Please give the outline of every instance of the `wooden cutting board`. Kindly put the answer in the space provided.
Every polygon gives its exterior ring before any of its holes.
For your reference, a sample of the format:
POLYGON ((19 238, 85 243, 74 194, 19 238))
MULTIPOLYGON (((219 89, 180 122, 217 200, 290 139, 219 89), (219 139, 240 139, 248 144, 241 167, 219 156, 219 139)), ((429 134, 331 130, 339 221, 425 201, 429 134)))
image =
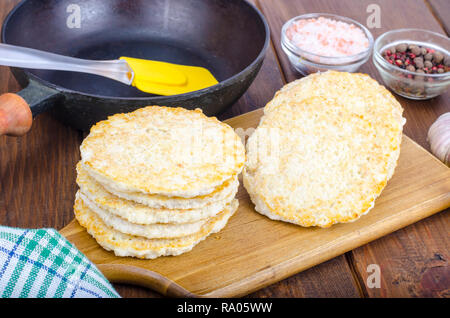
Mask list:
MULTIPOLYGON (((304 228, 290 224, 271 220, 255 212, 246 190, 241 186, 237 196, 240 202, 239 209, 222 231, 209 237, 194 248, 191 252, 175 257, 164 257, 153 260, 141 260, 133 258, 119 258, 101 248, 89 234, 74 220, 60 232, 73 243, 91 260, 96 264, 110 281, 135 284, 151 288, 165 295, 176 296, 228 297, 245 295, 365 244, 380 237, 427 217, 450 206, 450 169, 410 139, 404 135, 400 158, 394 175, 370 212, 353 223, 335 225, 328 229, 312 228, 304 228)), ((233 127, 245 129, 257 126, 262 113, 261 109, 225 121, 233 127)))

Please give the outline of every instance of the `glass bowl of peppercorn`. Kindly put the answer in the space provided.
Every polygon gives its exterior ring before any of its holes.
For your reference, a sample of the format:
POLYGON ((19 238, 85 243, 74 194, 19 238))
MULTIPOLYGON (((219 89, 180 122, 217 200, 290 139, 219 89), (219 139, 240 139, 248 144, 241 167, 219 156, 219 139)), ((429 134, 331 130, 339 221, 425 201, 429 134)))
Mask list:
POLYGON ((374 47, 373 61, 381 76, 385 84, 397 94, 410 99, 421 100, 429 99, 437 96, 445 92, 450 85, 450 42, 449 38, 440 34, 429 31, 417 29, 400 29, 387 32, 380 36, 375 42, 374 47))

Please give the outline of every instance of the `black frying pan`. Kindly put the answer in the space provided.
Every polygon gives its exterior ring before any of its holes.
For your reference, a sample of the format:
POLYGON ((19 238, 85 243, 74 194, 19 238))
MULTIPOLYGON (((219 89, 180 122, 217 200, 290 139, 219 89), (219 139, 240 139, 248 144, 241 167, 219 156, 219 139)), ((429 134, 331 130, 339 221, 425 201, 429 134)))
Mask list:
POLYGON ((109 60, 124 56, 164 61, 181 64, 201 66, 210 69, 220 83, 207 89, 185 94, 167 97, 146 94, 134 88, 109 79, 87 74, 53 71, 12 69, 13 74, 24 89, 16 95, 8 94, 0 97, 0 135, 6 133, 17 135, 25 133, 31 125, 28 106, 34 116, 50 108, 60 120, 78 129, 87 130, 95 123, 119 112, 128 112, 147 105, 181 106, 189 109, 202 108, 206 115, 216 115, 233 103, 248 89, 261 67, 269 41, 269 30, 264 18, 256 8, 244 0, 23 0, 6 18, 2 31, 2 39, 4 43, 37 49, 74 57, 97 60, 109 60), (75 17, 74 4, 80 8, 81 24, 77 29, 75 17), (9 121, 9 129, 4 128, 9 121))

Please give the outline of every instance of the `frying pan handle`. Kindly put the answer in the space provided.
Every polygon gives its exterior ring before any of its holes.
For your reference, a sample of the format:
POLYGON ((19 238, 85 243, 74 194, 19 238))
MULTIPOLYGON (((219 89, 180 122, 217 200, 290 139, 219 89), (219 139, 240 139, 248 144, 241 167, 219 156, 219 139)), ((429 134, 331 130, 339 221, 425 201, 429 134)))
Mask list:
POLYGON ((28 86, 24 89, 16 94, 11 93, 7 93, 0 96, 0 135, 16 136, 16 137, 25 135, 30 129, 32 125, 32 119, 36 116, 55 104, 60 95, 58 91, 42 85, 35 81, 30 79, 28 86))

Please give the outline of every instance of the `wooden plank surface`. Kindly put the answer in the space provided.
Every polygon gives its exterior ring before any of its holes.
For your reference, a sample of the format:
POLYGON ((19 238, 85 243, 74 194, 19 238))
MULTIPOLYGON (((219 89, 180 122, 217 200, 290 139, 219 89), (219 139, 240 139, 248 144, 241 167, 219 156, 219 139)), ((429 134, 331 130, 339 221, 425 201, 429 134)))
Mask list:
POLYGON ((448 0, 425 0, 426 4, 428 4, 429 5, 431 10, 435 17, 439 22, 444 30, 446 31, 447 35, 450 35, 450 5, 448 0))
POLYGON ((450 275, 449 258, 450 234, 449 236, 450 219, 444 216, 445 211, 426 219, 378 240, 352 251, 351 255, 362 281, 366 281, 368 274, 365 269, 371 264, 379 264, 381 271, 381 288, 367 289, 367 296, 372 297, 450 297, 450 275))
MULTIPOLYGON (((164 257, 151 260, 118 257, 100 247, 90 235, 76 221, 59 231, 97 265, 107 278, 113 281, 138 283, 157 290, 162 293, 172 296, 183 296, 230 297, 242 296, 303 270, 312 267, 407 225, 411 224, 450 206, 450 170, 425 150, 405 136, 402 143, 400 158, 394 175, 381 195, 376 201, 374 209, 354 223, 339 224, 327 229, 313 228, 304 228, 284 222, 273 221, 255 212, 254 207, 241 183, 237 197, 240 201, 239 209, 222 231, 207 238, 188 253, 175 257, 164 257)), ((235 128, 256 127, 263 110, 259 110, 225 121, 235 128)), ((319 286, 318 281, 314 281, 314 286, 319 286)), ((339 290, 341 286, 337 286, 333 291, 339 290)))
MULTIPOLYGON (((375 297, 384 296, 394 296, 401 297, 431 295, 445 295, 448 291, 448 281, 450 274, 450 269, 447 260, 449 246, 448 241, 443 240, 442 236, 448 237, 448 225, 450 217, 448 210, 434 216, 426 222, 421 222, 353 251, 347 255, 365 296, 375 297), (367 269, 368 264, 382 264, 383 287, 379 289, 375 288, 370 289, 366 287, 367 269), (419 240, 406 240, 412 236, 416 236, 417 231, 428 234, 419 240), (431 270, 442 274, 433 280, 429 280, 430 265, 431 270), (443 255, 443 260, 434 262, 435 255, 443 255), (427 280, 425 285, 422 280, 427 280)), ((349 0, 332 1, 328 0, 305 1, 287 0, 259 0, 264 13, 268 19, 271 27, 273 42, 288 82, 301 77, 290 65, 280 45, 281 28, 285 21, 297 15, 313 12, 333 13, 346 16, 365 24, 368 15, 366 9, 369 4, 378 4, 381 9, 381 28, 371 30, 375 38, 388 30, 400 28, 421 28, 443 33, 440 23, 435 18, 424 1, 420 0, 397 1, 385 0, 363 0, 359 1, 349 0)), ((395 95, 404 108, 407 121, 404 132, 425 148, 430 149, 425 137, 429 127, 441 113, 450 111, 449 92, 429 101, 412 101, 395 95)), ((379 75, 372 62, 368 61, 359 71, 367 73, 381 82, 379 75)), ((448 10, 450 2, 439 3, 448 10)))

